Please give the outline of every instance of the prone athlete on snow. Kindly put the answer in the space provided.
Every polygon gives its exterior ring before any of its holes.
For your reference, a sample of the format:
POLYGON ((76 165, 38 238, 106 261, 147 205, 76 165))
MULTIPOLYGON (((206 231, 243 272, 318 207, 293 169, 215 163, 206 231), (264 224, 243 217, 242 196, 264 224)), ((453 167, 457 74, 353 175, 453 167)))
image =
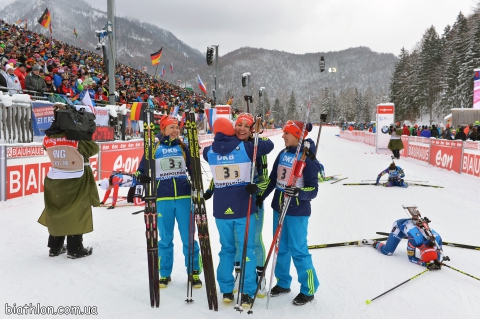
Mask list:
POLYGON ((372 245, 376 250, 380 251, 383 255, 391 256, 397 247, 400 241, 404 238, 408 238, 407 251, 408 258, 410 262, 426 267, 430 270, 440 270, 442 259, 449 260, 448 256, 443 257, 442 239, 439 234, 428 226, 429 220, 421 217, 416 207, 404 207, 412 216, 412 218, 398 220, 393 223, 393 227, 390 233, 386 243, 374 241, 372 245), (419 252, 420 258, 416 257, 416 248, 419 252))
POLYGON ((403 178, 405 177, 405 174, 403 170, 400 166, 396 166, 394 162, 392 162, 389 167, 384 170, 378 174, 375 185, 377 186, 381 184, 379 183, 380 179, 383 175, 388 174, 388 180, 387 182, 382 184, 383 186, 388 187, 396 186, 406 188, 408 187, 408 184, 404 182, 403 178))

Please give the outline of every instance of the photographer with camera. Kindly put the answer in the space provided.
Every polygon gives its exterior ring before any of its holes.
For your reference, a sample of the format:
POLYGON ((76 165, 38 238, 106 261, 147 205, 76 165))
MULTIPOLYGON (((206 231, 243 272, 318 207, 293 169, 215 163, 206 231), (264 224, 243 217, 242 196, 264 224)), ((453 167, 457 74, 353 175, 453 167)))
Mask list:
POLYGON ((391 137, 389 142, 388 147, 392 152, 394 157, 398 159, 400 159, 400 150, 404 149, 404 147, 403 143, 401 139, 401 135, 403 134, 403 130, 400 126, 400 122, 397 122, 396 125, 392 123, 389 128, 388 134, 392 136, 391 137))

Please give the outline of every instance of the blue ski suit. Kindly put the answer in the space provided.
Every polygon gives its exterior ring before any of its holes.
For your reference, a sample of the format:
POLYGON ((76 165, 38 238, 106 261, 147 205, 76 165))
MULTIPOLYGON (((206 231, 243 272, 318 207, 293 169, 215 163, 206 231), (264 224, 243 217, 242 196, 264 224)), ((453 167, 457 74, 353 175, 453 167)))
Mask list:
MULTIPOLYGON (((187 176, 187 171, 191 173, 190 168, 189 151, 181 145, 178 139, 170 140, 169 135, 161 139, 156 145, 155 156, 157 192, 157 224, 159 236, 158 247, 160 277, 169 277, 172 271, 174 258, 173 249, 174 227, 176 219, 183 246, 184 262, 188 274, 189 260, 188 256, 189 234, 190 222, 194 222, 192 217, 191 204, 191 186, 187 176)), ((198 242, 194 239, 193 255, 193 270, 201 272, 201 263, 198 242)), ((145 157, 143 156, 138 168, 138 171, 143 174, 145 157)))
MULTIPOLYGON (((426 266, 426 262, 423 261, 415 256, 415 252, 417 248, 421 249, 426 247, 429 244, 430 240, 423 235, 421 230, 416 226, 412 219, 399 219, 393 223, 391 233, 390 233, 386 243, 377 243, 375 248, 385 255, 391 256, 396 249, 399 243, 403 238, 407 237, 408 241, 407 249, 407 253, 409 261, 422 266, 426 266)), ((442 240, 440 235, 435 230, 431 229, 439 246, 442 250, 442 240)), ((438 260, 441 261, 441 254, 438 254, 438 260)))
MULTIPOLYGON (((320 169, 320 163, 316 160, 313 161, 307 157, 305 167, 303 171, 303 176, 297 180, 296 187, 301 188, 298 197, 291 198, 283 223, 282 228, 275 272, 277 280, 277 285, 283 288, 290 288, 292 279, 290 272, 291 259, 292 259, 298 275, 298 280, 301 286, 300 292, 309 296, 314 295, 320 284, 308 248, 307 240, 308 230, 308 221, 311 214, 311 206, 310 201, 316 197, 318 192, 318 176, 320 169)), ((284 202, 284 190, 287 185, 289 177, 292 172, 292 165, 296 150, 296 147, 288 147, 279 153, 276 159, 269 177, 270 181, 268 186, 263 195, 265 198, 275 189, 274 197, 271 206, 274 211, 273 226, 274 236, 277 229, 283 200, 284 202)), ((315 153, 315 144, 311 139, 307 139, 310 143, 312 152, 315 153)), ((301 152, 298 158, 303 154, 301 152)))
MULTIPOLYGON (((219 254, 220 260, 217 270, 217 280, 222 293, 232 293, 235 280, 233 274, 236 250, 235 237, 239 239, 239 250, 243 252, 243 242, 247 225, 247 217, 250 195, 244 187, 250 182, 251 165, 253 154, 254 143, 247 141, 242 141, 235 136, 228 136, 221 133, 217 133, 211 146, 205 148, 203 152, 204 159, 210 164, 215 186, 215 190, 213 198, 213 212, 220 238, 221 250, 219 254)), ((245 276, 243 292, 253 298, 256 290, 256 283, 254 243, 254 236, 249 235, 246 249, 245 276)), ((271 152, 274 146, 270 140, 258 140, 257 159, 271 152)), ((248 234, 255 234, 255 218, 250 218, 248 225, 248 234)), ((251 203, 252 213, 256 203, 251 203)))

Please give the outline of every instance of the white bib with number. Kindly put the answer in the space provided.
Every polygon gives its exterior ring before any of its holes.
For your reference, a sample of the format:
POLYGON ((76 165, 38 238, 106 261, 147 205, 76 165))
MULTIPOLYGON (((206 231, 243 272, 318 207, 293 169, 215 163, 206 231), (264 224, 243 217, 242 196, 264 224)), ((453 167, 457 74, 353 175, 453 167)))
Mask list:
MULTIPOLYGON (((280 156, 277 172, 276 188, 279 190, 284 191, 285 187, 287 186, 290 179, 290 175, 292 174, 292 169, 294 158, 294 154, 287 152, 283 152, 280 156)), ((302 177, 298 178, 295 186, 301 189, 304 185, 303 175, 302 177)), ((301 158, 302 153, 300 153, 297 159, 301 158)))
POLYGON ((155 153, 156 173, 156 178, 162 180, 174 178, 186 178, 186 165, 180 145, 178 145, 171 147, 166 147, 162 145, 158 147, 155 153))
POLYGON ((240 186, 248 184, 250 180, 251 163, 242 141, 233 151, 225 155, 221 155, 213 152, 211 148, 208 152, 208 161, 210 165, 213 177, 215 188, 221 188, 235 186, 240 186))

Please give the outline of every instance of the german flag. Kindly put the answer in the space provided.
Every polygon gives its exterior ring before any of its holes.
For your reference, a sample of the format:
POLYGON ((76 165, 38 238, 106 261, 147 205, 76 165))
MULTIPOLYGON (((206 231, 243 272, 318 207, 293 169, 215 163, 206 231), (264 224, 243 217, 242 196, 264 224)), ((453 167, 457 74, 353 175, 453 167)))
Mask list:
POLYGON ((50 25, 51 20, 51 16, 49 11, 48 8, 46 8, 42 16, 39 18, 38 23, 42 25, 44 28, 48 29, 50 25))
POLYGON ((163 47, 159 50, 159 51, 150 55, 151 59, 151 61, 152 65, 156 65, 160 63, 160 61, 162 53, 163 47))
POLYGON ((141 119, 142 112, 144 109, 144 104, 146 103, 140 102, 134 102, 131 107, 130 120, 135 120, 137 121, 141 119))

